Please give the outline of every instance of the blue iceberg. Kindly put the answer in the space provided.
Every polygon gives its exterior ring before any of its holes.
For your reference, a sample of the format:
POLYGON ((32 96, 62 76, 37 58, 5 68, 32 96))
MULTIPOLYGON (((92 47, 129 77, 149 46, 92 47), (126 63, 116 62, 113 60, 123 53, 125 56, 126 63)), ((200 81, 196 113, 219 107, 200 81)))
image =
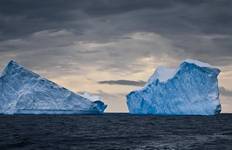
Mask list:
POLYGON ((14 61, 10 61, 0 75, 0 113, 3 114, 96 114, 103 113, 106 107, 106 106, 100 99, 93 98, 89 95, 85 96, 73 92, 60 86, 55 83, 43 78, 39 75, 28 70, 14 61))
POLYGON ((206 63, 201 62, 196 60, 188 59, 182 62, 177 69, 161 67, 157 68, 155 72, 150 78, 147 83, 143 88, 133 91, 127 95, 127 103, 130 114, 142 114, 165 115, 212 115, 219 114, 221 110, 221 107, 219 99, 219 92, 217 76, 220 74, 220 70, 206 63))

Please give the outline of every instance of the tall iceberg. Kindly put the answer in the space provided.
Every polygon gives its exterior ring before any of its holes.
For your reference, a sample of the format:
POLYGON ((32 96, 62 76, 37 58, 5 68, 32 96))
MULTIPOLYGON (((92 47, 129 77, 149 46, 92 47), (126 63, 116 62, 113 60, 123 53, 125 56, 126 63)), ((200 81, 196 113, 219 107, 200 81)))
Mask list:
POLYGON ((127 102, 128 108, 130 113, 135 114, 146 114, 169 115, 212 115, 219 114, 221 110, 221 107, 219 99, 219 92, 217 76, 220 74, 220 70, 206 63, 201 62, 196 60, 188 59, 182 62, 177 69, 161 67, 159 67, 151 77, 143 88, 130 92, 127 96, 127 102))
POLYGON ((106 106, 102 101, 98 100, 94 97, 93 99, 88 94, 88 98, 81 95, 68 90, 40 76, 39 75, 28 70, 14 61, 10 61, 0 75, 0 114, 94 114, 103 113, 106 107, 106 106), (92 102, 91 100, 96 100, 97 101, 92 102))

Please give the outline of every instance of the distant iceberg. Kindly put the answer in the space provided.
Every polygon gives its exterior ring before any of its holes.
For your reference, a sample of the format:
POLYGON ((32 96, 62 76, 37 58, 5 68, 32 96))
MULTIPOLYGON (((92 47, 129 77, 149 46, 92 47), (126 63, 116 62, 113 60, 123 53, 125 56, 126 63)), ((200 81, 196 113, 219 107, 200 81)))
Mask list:
POLYGON ((0 75, 0 113, 3 114, 96 114, 103 113, 106 107, 104 103, 95 97, 91 97, 89 94, 84 96, 73 92, 60 86, 55 83, 48 80, 29 70, 18 64, 14 61, 10 61, 0 75))
POLYGON ((174 115, 212 115, 219 114, 221 110, 221 107, 219 99, 219 92, 217 76, 220 74, 220 70, 206 63, 201 62, 196 60, 188 59, 183 61, 177 69, 171 68, 162 67, 158 67, 154 74, 150 78, 147 83, 143 88, 133 91, 127 95, 127 102, 128 108, 130 113, 135 114, 141 114, 174 115))

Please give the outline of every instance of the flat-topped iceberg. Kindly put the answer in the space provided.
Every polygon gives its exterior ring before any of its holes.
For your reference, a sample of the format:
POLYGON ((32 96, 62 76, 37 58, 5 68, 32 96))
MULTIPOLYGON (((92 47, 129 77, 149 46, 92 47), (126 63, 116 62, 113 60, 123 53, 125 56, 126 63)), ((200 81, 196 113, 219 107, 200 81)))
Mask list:
POLYGON ((219 93, 218 82, 217 77, 220 72, 220 70, 206 63, 201 62, 196 60, 187 59, 182 62, 177 69, 173 68, 158 67, 154 74, 150 78, 147 83, 143 88, 133 91, 127 95, 127 102, 128 108, 130 113, 135 114, 146 114, 169 115, 214 115, 220 113, 221 109, 219 98, 219 93))
POLYGON ((94 114, 103 113, 106 107, 104 103, 95 97, 77 94, 62 87, 53 82, 41 77, 41 76, 28 70, 14 61, 10 61, 7 65, 3 71, 0 76, 0 113, 3 114, 94 114))

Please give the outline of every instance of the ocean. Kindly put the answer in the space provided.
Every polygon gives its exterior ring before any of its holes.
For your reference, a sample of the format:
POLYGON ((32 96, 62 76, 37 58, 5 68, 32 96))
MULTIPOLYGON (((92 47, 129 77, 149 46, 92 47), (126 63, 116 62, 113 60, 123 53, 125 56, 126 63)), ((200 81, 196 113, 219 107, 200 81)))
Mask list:
POLYGON ((232 114, 222 114, 215 116, 143 116, 118 113, 107 113, 100 115, 0 115, 0 150, 48 150, 52 149, 57 150, 108 150, 158 150, 193 149, 199 149, 232 150, 232 114))

